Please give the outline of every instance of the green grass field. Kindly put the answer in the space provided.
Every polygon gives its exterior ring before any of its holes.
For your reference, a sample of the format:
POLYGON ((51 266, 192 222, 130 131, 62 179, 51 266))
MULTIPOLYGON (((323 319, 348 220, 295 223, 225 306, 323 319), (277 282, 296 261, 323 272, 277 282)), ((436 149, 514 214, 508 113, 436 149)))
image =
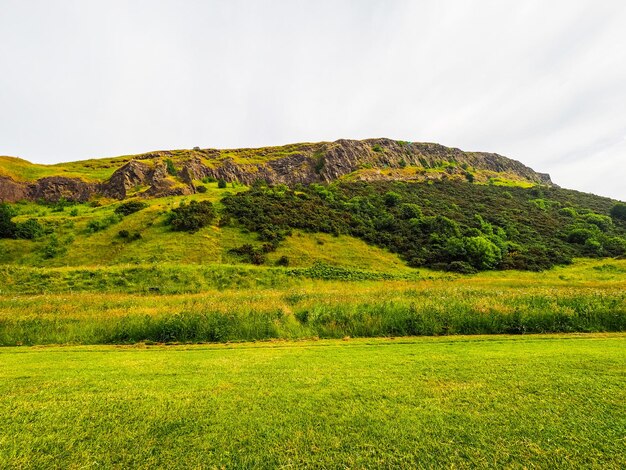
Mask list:
POLYGON ((21 347, 0 349, 0 460, 2 468, 303 468, 442 468, 580 468, 617 469, 626 467, 626 335, 609 335, 485 336, 442 338, 273 342, 165 347, 161 346, 21 347))

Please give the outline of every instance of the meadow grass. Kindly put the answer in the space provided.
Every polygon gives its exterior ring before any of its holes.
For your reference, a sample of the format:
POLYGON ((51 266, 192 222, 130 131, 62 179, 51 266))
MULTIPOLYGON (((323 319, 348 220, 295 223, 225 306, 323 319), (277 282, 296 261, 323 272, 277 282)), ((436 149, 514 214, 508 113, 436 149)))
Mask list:
POLYGON ((626 331, 626 279, 622 271, 623 261, 581 261, 572 266, 544 273, 488 273, 472 276, 432 276, 425 270, 407 278, 386 278, 380 273, 319 266, 312 268, 269 268, 219 265, 215 266, 169 265, 112 267, 95 269, 6 267, 0 270, 0 345, 37 344, 93 344, 151 342, 216 342, 279 339, 474 334, 517 334, 563 332, 607 332, 626 331))
POLYGON ((517 336, 311 341, 165 347, 161 346, 119 347, 109 346, 0 348, 0 460, 6 468, 306 468, 583 468, 616 469, 625 467, 626 337, 622 334, 605 335, 517 336))

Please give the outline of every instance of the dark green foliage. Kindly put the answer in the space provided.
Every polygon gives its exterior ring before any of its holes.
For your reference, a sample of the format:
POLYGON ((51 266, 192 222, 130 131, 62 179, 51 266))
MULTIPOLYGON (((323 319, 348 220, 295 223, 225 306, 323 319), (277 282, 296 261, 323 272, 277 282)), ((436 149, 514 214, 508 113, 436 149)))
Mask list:
POLYGON ((319 174, 321 173, 324 167, 325 163, 325 157, 323 153, 317 153, 314 155, 315 167, 315 171, 318 175, 319 174))
POLYGON ((22 223, 16 223, 11 220, 13 217, 17 215, 16 211, 7 204, 3 203, 0 206, 0 238, 36 239, 44 234, 44 228, 36 219, 29 219, 22 223))
POLYGON ((0 238, 15 238, 17 227, 15 223, 11 219, 16 215, 15 211, 7 204, 3 203, 0 206, 0 238))
POLYGON ((63 196, 57 201, 53 203, 52 204, 52 212, 63 212, 67 206, 68 207, 69 207, 75 204, 74 202, 66 200, 63 196))
POLYGON ((384 150, 381 146, 377 144, 378 145, 374 145, 372 148, 373 151, 379 153, 383 152, 384 150))
POLYGON ((104 230, 113 225, 121 221, 121 215, 111 215, 103 219, 89 221, 87 225, 87 230, 89 233, 93 233, 104 230))
POLYGON ((37 220, 33 219, 29 219, 23 223, 17 224, 15 234, 16 238, 24 239, 28 239, 32 240, 41 237, 44 233, 44 228, 37 220))
POLYGON ((583 214, 582 219, 589 224, 595 225, 597 227, 602 231, 605 232, 609 231, 613 225, 612 221, 610 217, 593 213, 583 214))
POLYGON ((227 184, 225 179, 221 178, 219 179, 218 180, 218 187, 219 189, 223 189, 227 187, 227 184))
POLYGON ((138 240, 142 238, 141 234, 138 232, 134 232, 132 233, 127 230, 121 230, 118 232, 118 236, 123 239, 130 242, 133 241, 138 240))
POLYGON ((50 237, 49 242, 43 247, 42 251, 42 255, 44 259, 50 259, 62 254, 66 251, 65 248, 54 232, 50 237))
POLYGON ((168 214, 166 222, 171 226, 173 230, 178 231, 196 232, 201 228, 210 224, 214 219, 216 214, 213 205, 210 201, 191 201, 191 204, 182 204, 177 208, 175 208, 168 214))
POLYGON ((178 170, 176 169, 174 164, 172 160, 170 159, 166 159, 165 161, 166 167, 168 174, 172 175, 173 176, 177 176, 178 174, 178 170))
POLYGON ((195 188, 198 193, 206 193, 207 191, 207 190, 206 186, 203 185, 199 185, 195 188))
POLYGON ((402 200, 402 196, 396 192, 390 191, 384 195, 384 201, 386 206, 392 207, 397 206, 402 200))
POLYGON ((288 257, 284 255, 277 260, 276 264, 279 266, 288 266, 290 262, 288 257))
POLYGON ((626 228, 619 224, 613 224, 607 216, 612 204, 608 199, 558 188, 524 188, 475 185, 457 182, 436 182, 432 184, 394 182, 345 182, 328 185, 301 186, 297 192, 258 185, 247 192, 224 198, 225 214, 238 221, 245 229, 259 233, 259 239, 278 243, 292 229, 350 235, 399 254, 412 266, 424 266, 459 272, 490 269, 544 270, 558 264, 566 264, 576 256, 618 256, 624 252, 626 228))
POLYGON ((626 204, 622 203, 617 203, 612 207, 610 211, 610 215, 614 218, 619 220, 626 221, 626 204))
POLYGON ((135 201, 130 201, 123 203, 115 209, 115 213, 120 215, 125 216, 132 214, 141 210, 149 206, 148 204, 142 201, 134 200, 135 201))
POLYGON ((205 184, 212 183, 214 183, 218 181, 216 178, 209 176, 205 177, 203 177, 201 181, 205 184))
POLYGON ((256 265, 260 265, 265 263, 266 259, 265 253, 273 250, 268 250, 268 247, 264 245, 261 249, 254 248, 251 244, 245 244, 240 247, 229 250, 229 253, 242 257, 245 261, 256 265))

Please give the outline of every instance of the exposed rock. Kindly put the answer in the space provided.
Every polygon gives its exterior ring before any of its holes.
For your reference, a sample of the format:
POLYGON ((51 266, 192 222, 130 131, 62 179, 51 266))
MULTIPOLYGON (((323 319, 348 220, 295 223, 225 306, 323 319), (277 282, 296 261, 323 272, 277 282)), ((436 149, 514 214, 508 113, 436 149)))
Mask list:
POLYGON ((23 183, 19 183, 8 177, 0 176, 0 202, 16 202, 22 200, 29 199, 29 193, 28 186, 23 183))
POLYGON ((140 185, 143 185, 152 179, 153 170, 149 165, 135 160, 132 160, 122 167, 115 171, 108 181, 102 185, 102 194, 108 197, 112 197, 118 199, 124 199, 127 195, 128 191, 140 185))
POLYGON ((33 200, 37 200, 41 199, 47 201, 56 202, 63 198, 68 201, 83 202, 88 201, 96 192, 98 185, 94 183, 88 183, 76 178, 60 177, 54 177, 42 178, 29 185, 29 199, 33 200))

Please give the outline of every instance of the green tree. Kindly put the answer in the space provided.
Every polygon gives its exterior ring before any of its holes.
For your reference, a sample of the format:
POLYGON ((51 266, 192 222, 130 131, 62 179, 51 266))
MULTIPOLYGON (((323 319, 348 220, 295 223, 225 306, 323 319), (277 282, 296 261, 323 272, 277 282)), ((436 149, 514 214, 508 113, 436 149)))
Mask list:
POLYGON ((495 269, 502 260, 502 253, 499 247, 486 237, 478 236, 478 237, 465 238, 465 248, 469 262, 476 268, 482 270, 495 269))

